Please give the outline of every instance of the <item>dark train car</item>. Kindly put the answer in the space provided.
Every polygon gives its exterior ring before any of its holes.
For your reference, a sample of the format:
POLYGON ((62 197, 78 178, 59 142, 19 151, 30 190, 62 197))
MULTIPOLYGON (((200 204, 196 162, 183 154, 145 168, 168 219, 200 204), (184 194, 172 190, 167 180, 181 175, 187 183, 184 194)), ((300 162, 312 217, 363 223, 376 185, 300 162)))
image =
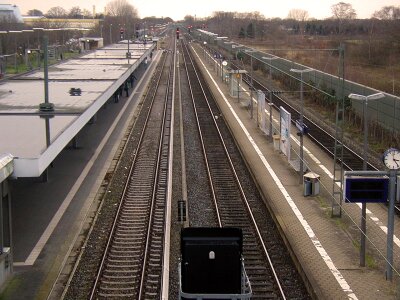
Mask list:
POLYGON ((245 273, 242 255, 242 231, 238 228, 184 228, 181 233, 181 252, 180 275, 180 299, 250 299, 251 295, 251 286, 245 273))

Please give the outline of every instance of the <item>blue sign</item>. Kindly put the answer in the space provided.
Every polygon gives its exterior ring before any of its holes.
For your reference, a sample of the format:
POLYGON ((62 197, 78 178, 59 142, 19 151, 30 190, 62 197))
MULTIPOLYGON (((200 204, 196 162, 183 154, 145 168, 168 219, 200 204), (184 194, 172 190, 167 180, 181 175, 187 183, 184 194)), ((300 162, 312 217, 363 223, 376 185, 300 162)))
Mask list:
POLYGON ((387 202, 388 194, 389 178, 385 177, 364 177, 356 176, 354 177, 346 177, 345 180, 344 190, 345 194, 345 202, 350 203, 368 203, 387 202))
POLYGON ((300 120, 296 120, 295 123, 295 124, 297 128, 300 132, 300 133, 305 135, 308 134, 308 126, 303 122, 302 126, 300 123, 300 120))

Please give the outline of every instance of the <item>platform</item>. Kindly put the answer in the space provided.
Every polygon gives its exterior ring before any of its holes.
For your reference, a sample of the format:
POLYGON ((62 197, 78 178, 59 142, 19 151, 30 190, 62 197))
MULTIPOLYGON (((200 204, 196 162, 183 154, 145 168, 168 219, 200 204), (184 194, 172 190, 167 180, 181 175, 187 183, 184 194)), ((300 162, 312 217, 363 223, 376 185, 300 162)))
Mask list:
POLYGON ((49 102, 54 104, 55 109, 50 114, 39 111, 39 104, 44 102, 44 77, 43 70, 37 70, 25 75, 19 76, 0 85, 0 153, 11 153, 14 157, 14 177, 39 177, 61 151, 80 131, 115 92, 123 84, 155 47, 155 44, 131 44, 129 50, 131 54, 130 60, 125 57, 128 50, 128 44, 114 44, 105 48, 99 49, 83 55, 77 59, 66 60, 49 67, 49 102), (70 95, 71 88, 81 89, 82 93, 78 95, 70 95))
MULTIPOLYGON (((315 196, 304 196, 303 185, 299 183, 299 174, 295 171, 286 158, 257 126, 256 117, 256 103, 252 119, 248 108, 241 105, 237 98, 230 97, 228 87, 215 72, 215 62, 210 62, 210 58, 204 59, 204 51, 199 44, 193 43, 191 47, 195 49, 195 57, 202 67, 202 72, 209 85, 227 123, 234 135, 238 145, 259 187, 268 208, 274 215, 286 242, 293 253, 309 286, 313 297, 319 299, 399 299, 398 291, 399 277, 395 270, 392 282, 386 280, 385 275, 386 236, 387 210, 383 205, 368 204, 367 257, 367 267, 360 267, 358 242, 360 234, 358 229, 361 214, 360 205, 343 203, 341 218, 331 218, 330 194, 332 189, 332 177, 333 163, 331 159, 306 137, 304 141, 304 153, 308 168, 320 177, 321 192, 315 196)), ((394 266, 398 266, 400 262, 399 254, 400 244, 394 236, 394 266)), ((298 152, 299 145, 298 136, 291 135, 293 148, 298 152)), ((273 115, 275 129, 279 128, 277 111, 273 115)), ((400 228, 399 220, 395 219, 395 233, 399 232, 400 228)), ((249 100, 249 96, 241 92, 241 96, 249 100)), ((296 132, 294 126, 291 132, 296 132)))

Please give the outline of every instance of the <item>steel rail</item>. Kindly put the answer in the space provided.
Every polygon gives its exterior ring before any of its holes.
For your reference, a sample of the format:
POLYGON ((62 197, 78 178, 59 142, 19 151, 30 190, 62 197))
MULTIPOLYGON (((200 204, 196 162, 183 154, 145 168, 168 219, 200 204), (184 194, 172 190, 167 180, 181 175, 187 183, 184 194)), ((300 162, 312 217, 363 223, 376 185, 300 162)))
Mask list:
MULTIPOLYGON (((227 159, 229 163, 229 166, 234 176, 234 179, 240 192, 241 198, 246 208, 252 224, 253 228, 256 232, 256 235, 266 257, 268 262, 276 284, 277 284, 282 299, 286 299, 285 294, 282 288, 279 278, 261 234, 260 230, 253 214, 249 203, 245 194, 241 183, 236 171, 229 153, 222 136, 221 132, 215 119, 212 112, 207 95, 206 96, 205 88, 202 83, 199 75, 195 67, 196 65, 193 58, 191 57, 190 52, 185 43, 185 52, 186 52, 190 60, 190 64, 193 66, 194 72, 197 78, 197 81, 201 89, 208 107, 209 112, 212 117, 214 125, 218 133, 218 136, 221 143, 227 159)), ((202 143, 203 153, 205 157, 206 162, 209 176, 210 186, 212 187, 214 202, 217 210, 219 211, 219 208, 217 196, 214 194, 215 190, 213 187, 214 183, 213 179, 209 170, 210 168, 208 165, 209 161, 205 149, 204 140, 202 136, 202 131, 200 127, 199 119, 194 99, 192 98, 193 103, 197 121, 199 128, 200 138, 202 143)), ((188 74, 187 64, 185 64, 186 70, 188 74)), ((189 75, 187 74, 189 82, 190 82, 189 75)))
MULTIPOLYGON (((89 298, 94 299, 96 294, 105 264, 106 258, 111 245, 113 240, 113 236, 117 226, 118 222, 118 217, 121 213, 124 201, 122 200, 124 199, 129 187, 129 180, 127 180, 124 185, 122 194, 116 214, 116 218, 114 220, 107 242, 101 261, 97 274, 96 278, 94 282, 91 294, 89 298)), ((146 117, 143 128, 140 135, 137 149, 139 149, 142 145, 143 140, 151 114, 151 108, 150 108, 146 117)), ((151 101, 150 106, 153 107, 155 98, 156 98, 156 94, 157 90, 160 85, 161 79, 163 72, 161 71, 158 78, 157 77, 156 87, 153 94, 151 96, 151 101)), ((127 178, 131 177, 136 164, 138 155, 137 156, 137 152, 133 159, 127 178)), ((164 69, 167 59, 167 55, 166 55, 162 64, 162 70, 164 69)))

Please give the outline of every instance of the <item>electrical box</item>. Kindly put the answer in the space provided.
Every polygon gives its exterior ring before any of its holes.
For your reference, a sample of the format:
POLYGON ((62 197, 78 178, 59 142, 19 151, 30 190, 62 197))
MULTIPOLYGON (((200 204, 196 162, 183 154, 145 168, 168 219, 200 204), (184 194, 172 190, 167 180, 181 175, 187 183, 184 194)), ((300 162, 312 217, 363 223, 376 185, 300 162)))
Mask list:
POLYGON ((182 291, 186 293, 198 294, 240 294, 242 286, 242 263, 241 259, 242 253, 242 233, 241 229, 235 228, 184 228, 181 233, 181 252, 182 256, 181 269, 182 291))

